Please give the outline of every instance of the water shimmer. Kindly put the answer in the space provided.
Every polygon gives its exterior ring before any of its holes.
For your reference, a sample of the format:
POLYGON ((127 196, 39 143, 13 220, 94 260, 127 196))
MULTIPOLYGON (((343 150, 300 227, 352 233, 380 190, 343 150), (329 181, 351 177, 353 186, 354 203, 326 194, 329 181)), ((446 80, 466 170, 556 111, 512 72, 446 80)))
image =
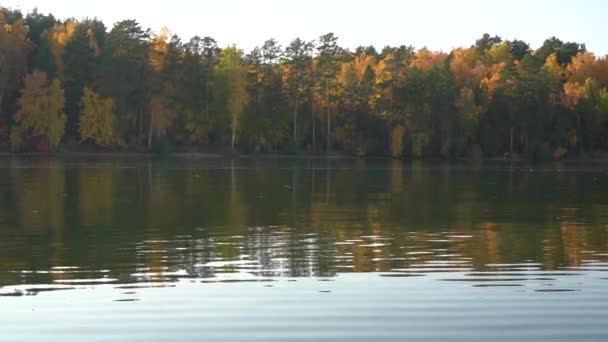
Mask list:
POLYGON ((133 158, 89 159, 20 158, 0 161, 0 341, 163 341, 186 340, 235 341, 300 341, 608 341, 608 164, 570 164, 531 166, 486 163, 480 166, 383 162, 364 162, 325 160, 152 160, 133 158))

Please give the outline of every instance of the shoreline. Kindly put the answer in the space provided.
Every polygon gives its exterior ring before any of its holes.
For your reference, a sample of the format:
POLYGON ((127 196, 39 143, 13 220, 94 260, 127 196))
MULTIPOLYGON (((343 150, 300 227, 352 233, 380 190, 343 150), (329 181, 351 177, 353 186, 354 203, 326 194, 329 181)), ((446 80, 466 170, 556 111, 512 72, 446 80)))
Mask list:
POLYGON ((99 157, 104 158, 144 158, 179 159, 212 159, 216 160, 220 159, 271 160, 276 159, 315 160, 388 161, 400 161, 405 163, 409 163, 417 161, 433 163, 438 162, 455 164, 460 163, 491 162, 504 162, 528 164, 541 163, 580 162, 608 162, 608 153, 600 152, 600 155, 582 155, 567 157, 556 160, 555 159, 535 161, 529 159, 522 156, 511 158, 499 157, 465 158, 448 159, 442 158, 408 159, 399 159, 386 156, 369 156, 360 158, 352 155, 337 152, 332 154, 316 154, 306 153, 290 155, 291 154, 277 153, 243 154, 233 153, 209 152, 174 152, 166 154, 158 154, 150 152, 126 151, 106 151, 108 152, 78 151, 38 152, 24 152, 16 153, 4 151, 0 153, 0 157, 4 158, 37 157, 66 157, 89 158, 99 157))
MULTIPOLYGON (((322 154, 300 154, 296 155, 267 153, 261 154, 228 154, 208 152, 176 152, 165 154, 158 154, 150 152, 137 152, 129 151, 119 152, 115 151, 111 152, 76 152, 63 151, 59 152, 24 152, 20 153, 4 152, 0 152, 0 157, 95 157, 110 157, 114 158, 131 157, 160 158, 171 158, 214 159, 330 159, 357 160, 361 159, 347 154, 332 154, 328 155, 322 154)), ((363 159, 372 160, 372 159, 385 160, 391 160, 394 158, 384 157, 369 157, 363 159)))

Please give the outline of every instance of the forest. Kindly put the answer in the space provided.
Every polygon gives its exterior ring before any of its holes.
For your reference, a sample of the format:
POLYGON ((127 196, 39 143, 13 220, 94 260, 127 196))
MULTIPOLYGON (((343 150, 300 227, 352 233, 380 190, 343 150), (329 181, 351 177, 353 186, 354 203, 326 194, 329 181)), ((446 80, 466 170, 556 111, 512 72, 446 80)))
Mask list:
POLYGON ((341 47, 337 35, 328 33, 311 42, 296 38, 284 46, 272 38, 247 53, 235 46, 219 47, 214 38, 195 36, 185 41, 165 28, 156 33, 132 20, 123 20, 109 27, 96 18, 59 20, 51 14, 0 8, 0 148, 13 152, 86 150, 91 151, 224 151, 228 153, 341 154, 416 159, 441 158, 446 159, 519 156, 535 159, 557 159, 567 156, 589 155, 608 150, 608 59, 589 52, 583 43, 566 42, 551 36, 536 50, 524 41, 483 34, 473 45, 444 52, 409 46, 361 46, 353 50, 341 47))

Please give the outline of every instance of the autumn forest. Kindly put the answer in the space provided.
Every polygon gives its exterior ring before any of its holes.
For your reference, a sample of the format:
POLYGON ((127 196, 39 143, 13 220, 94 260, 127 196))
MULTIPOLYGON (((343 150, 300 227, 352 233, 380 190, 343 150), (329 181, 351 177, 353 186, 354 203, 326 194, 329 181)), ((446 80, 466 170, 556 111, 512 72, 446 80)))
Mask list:
POLYGON ((212 37, 182 39, 165 28, 155 33, 132 20, 119 21, 110 28, 97 19, 59 20, 52 15, 1 8, 0 17, 0 141, 4 149, 16 152, 77 150, 104 151, 229 151, 241 153, 340 153, 359 156, 382 156, 407 159, 428 158, 450 159, 506 156, 523 156, 533 159, 556 159, 608 151, 608 59, 590 53, 582 43, 549 38, 535 50, 527 42, 483 34, 473 45, 442 53, 405 45, 394 47, 360 46, 353 51, 341 47, 338 37, 330 32, 311 42, 296 38, 284 47, 272 38, 247 53, 235 46, 220 47, 212 37))

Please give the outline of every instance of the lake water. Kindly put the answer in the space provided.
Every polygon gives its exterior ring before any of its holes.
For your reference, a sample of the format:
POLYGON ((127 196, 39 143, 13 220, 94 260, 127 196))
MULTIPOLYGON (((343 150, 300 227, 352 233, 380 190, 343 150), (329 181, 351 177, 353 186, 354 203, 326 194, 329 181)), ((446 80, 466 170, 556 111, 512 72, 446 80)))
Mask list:
POLYGON ((143 158, 8 158, 0 159, 0 341, 458 341, 608 341, 608 164, 526 165, 487 162, 482 165, 413 164, 327 160, 222 160, 188 159, 150 160, 143 158))

